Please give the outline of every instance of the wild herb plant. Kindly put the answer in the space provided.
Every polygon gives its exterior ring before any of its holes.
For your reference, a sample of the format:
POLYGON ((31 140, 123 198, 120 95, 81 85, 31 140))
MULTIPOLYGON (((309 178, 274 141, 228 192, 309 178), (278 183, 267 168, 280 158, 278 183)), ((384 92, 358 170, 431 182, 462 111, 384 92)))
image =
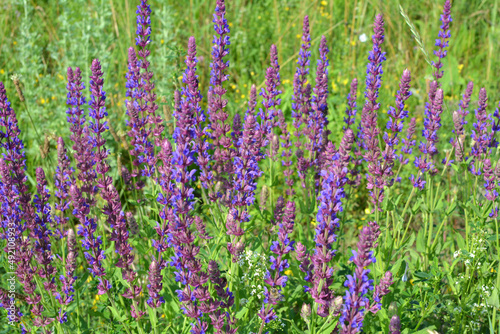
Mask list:
MULTIPOLYGON (((22 137, 18 115, 32 117, 27 101, 33 100, 37 80, 25 66, 11 80, 24 112, 13 110, 4 83, 0 83, 0 123, 1 131, 0 188, 4 269, 0 301, 4 313, 3 332, 42 333, 172 333, 430 333, 434 331, 460 333, 495 332, 500 328, 499 303, 500 274, 498 227, 498 185, 500 178, 496 133, 500 128, 500 110, 489 113, 487 89, 479 88, 477 106, 472 119, 473 82, 466 85, 459 107, 452 109, 445 103, 444 70, 453 29, 451 1, 445 1, 433 58, 429 55, 432 71, 423 120, 419 120, 408 106, 413 94, 411 65, 401 73, 399 88, 385 118, 379 119, 384 68, 387 60, 384 16, 375 16, 365 82, 352 77, 343 126, 335 123, 329 109, 330 43, 323 35, 317 51, 313 48, 310 18, 304 17, 296 70, 293 79, 293 94, 285 97, 277 45, 271 45, 263 87, 251 86, 245 113, 229 117, 228 84, 230 63, 227 59, 233 43, 224 0, 217 0, 213 21, 214 32, 210 63, 210 80, 202 81, 199 75, 200 58, 195 37, 188 38, 182 84, 175 88, 172 101, 167 101, 169 86, 159 87, 167 80, 156 80, 157 69, 175 74, 175 66, 162 63, 170 59, 166 52, 152 56, 152 9, 146 0, 137 5, 136 44, 128 48, 125 93, 126 120, 119 133, 113 128, 105 86, 111 56, 100 43, 103 59, 93 59, 89 67, 70 66, 66 72, 67 135, 57 137, 57 158, 31 170, 27 163, 34 152, 23 143, 43 139, 37 133, 22 137), (364 213, 356 212, 357 198, 363 199, 364 213), (316 68, 311 63, 312 53, 318 54, 316 68)), ((403 14, 420 47, 425 50, 414 24, 403 14)), ((26 43, 35 38, 26 25, 22 34, 26 43)), ((115 10, 109 7, 111 14, 99 17, 102 30, 115 10)), ((78 61, 78 52, 68 53, 75 62, 85 63, 89 55, 78 61)), ((34 48, 29 60, 35 63, 38 49, 34 48)), ((164 30, 161 40, 171 42, 164 30)), ((44 143, 42 153, 49 156, 44 143)))

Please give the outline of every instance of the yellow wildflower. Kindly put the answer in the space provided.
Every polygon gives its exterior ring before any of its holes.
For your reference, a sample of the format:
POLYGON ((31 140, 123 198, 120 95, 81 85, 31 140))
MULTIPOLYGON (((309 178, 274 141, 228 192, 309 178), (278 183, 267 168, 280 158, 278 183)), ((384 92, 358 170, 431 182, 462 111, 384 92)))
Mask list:
POLYGON ((241 92, 237 89, 236 92, 237 93, 241 92))
POLYGON ((348 83, 348 79, 344 79, 342 83, 343 83, 343 84, 345 87, 348 83))
POLYGON ((365 210, 365 214, 370 214, 371 212, 370 208, 368 207, 366 208, 365 208, 364 212, 365 210))
POLYGON ((52 96, 51 99, 54 100, 56 99, 56 96, 52 96))
POLYGON ((289 11, 289 7, 287 7, 286 6, 285 11, 289 11))
POLYGON ((233 23, 231 21, 228 25, 230 26, 228 27, 232 27, 233 25, 233 23))
POLYGON ((64 80, 65 79, 63 75, 62 77, 62 75, 58 73, 57 76, 60 80, 64 80))
POLYGON ((17 45, 17 42, 15 41, 12 43, 15 45, 17 45))
POLYGON ((253 72, 254 71, 250 72, 251 76, 254 76, 256 74, 253 72))
POLYGON ((162 43, 160 44, 164 44, 164 40, 162 38, 160 42, 162 43))
POLYGON ((321 1, 321 4, 322 6, 326 6, 327 5, 327 1, 321 1))
POLYGON ((333 92, 337 92, 338 91, 338 87, 335 82, 332 82, 332 88, 333 92))
POLYGON ((258 16, 258 20, 262 19, 261 18, 261 16, 258 16))
POLYGON ((163 314, 162 313, 161 318, 165 318, 165 314, 163 314))
POLYGON ((242 96, 241 94, 241 98, 244 99, 245 97, 244 93, 242 96))
POLYGON ((349 43, 353 46, 355 46, 356 45, 356 41, 354 40, 353 40, 349 43))
POLYGON ((43 98, 41 98, 40 103, 43 104, 45 103, 45 99, 43 98))
POLYGON ((293 276, 293 272, 291 270, 287 270, 283 273, 285 273, 285 275, 289 276, 293 276))
POLYGON ((247 86, 247 84, 242 85, 246 88, 247 86))
POLYGON ((296 36, 297 38, 301 38, 303 36, 301 34, 297 34, 296 36))
POLYGON ((459 73, 461 73, 464 66, 464 64, 460 64, 459 63, 458 68, 459 73))

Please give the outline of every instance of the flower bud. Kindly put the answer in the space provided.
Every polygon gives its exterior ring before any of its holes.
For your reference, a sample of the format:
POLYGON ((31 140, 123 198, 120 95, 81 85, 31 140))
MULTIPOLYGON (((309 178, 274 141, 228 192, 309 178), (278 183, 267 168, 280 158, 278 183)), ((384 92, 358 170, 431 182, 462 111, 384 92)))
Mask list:
POLYGON ((306 322, 310 321, 307 319, 310 317, 311 313, 311 306, 308 304, 304 303, 302 306, 301 311, 301 316, 306 322))

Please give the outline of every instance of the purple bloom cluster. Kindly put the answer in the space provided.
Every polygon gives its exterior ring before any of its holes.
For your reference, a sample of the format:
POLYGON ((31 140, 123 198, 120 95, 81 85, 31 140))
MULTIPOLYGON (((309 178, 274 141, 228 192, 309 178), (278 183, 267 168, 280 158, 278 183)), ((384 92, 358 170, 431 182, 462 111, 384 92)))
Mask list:
POLYGON ((95 184, 96 174, 94 166, 95 162, 94 152, 92 149, 92 145, 88 138, 89 136, 89 128, 85 123, 86 121, 83 107, 86 103, 86 100, 82 93, 85 88, 82 78, 81 71, 78 67, 73 70, 70 66, 67 71, 67 88, 68 92, 67 97, 67 104, 69 105, 67 121, 71 124, 70 129, 72 133, 70 137, 73 142, 74 157, 76 161, 76 166, 79 171, 77 177, 81 184, 81 191, 86 194, 89 206, 94 204, 94 196, 97 192, 97 188, 95 184))
MULTIPOLYGON (((138 48, 138 53, 132 46, 129 50, 129 61, 126 86, 127 90, 126 96, 132 99, 126 102, 127 112, 129 119, 127 125, 131 128, 128 134, 131 138, 131 143, 134 148, 129 153, 136 158, 133 163, 136 168, 144 167, 141 172, 143 176, 150 177, 154 172, 154 167, 156 163, 154 152, 154 139, 159 140, 164 127, 162 118, 156 114, 158 107, 156 103, 156 95, 154 92, 155 84, 152 80, 154 74, 149 69, 150 63, 148 59, 151 52, 148 47, 151 42, 150 38, 151 32, 151 10, 147 0, 141 0, 141 4, 137 6, 137 17, 136 44, 138 48)), ((136 187, 141 189, 144 185, 143 182, 138 182, 136 187)), ((132 176, 138 176, 138 171, 137 169, 132 172, 132 176)))
POLYGON ((468 109, 470 102, 473 90, 473 81, 469 82, 460 102, 458 110, 453 112, 453 120, 455 129, 453 131, 457 137, 450 140, 455 149, 455 156, 458 162, 463 161, 465 140, 465 134, 464 127, 468 122, 466 121, 466 117, 469 113, 468 109))
POLYGON ((478 107, 475 112, 476 122, 473 124, 474 130, 472 130, 471 137, 474 142, 471 148, 471 154, 473 159, 470 166, 471 173, 475 175, 481 175, 481 168, 480 166, 484 158, 484 154, 486 154, 493 137, 491 131, 492 120, 491 115, 488 114, 486 109, 488 105, 488 100, 486 90, 485 88, 480 88, 479 94, 478 107))
POLYGON ((299 57, 297 61, 297 67, 293 82, 294 86, 294 92, 292 98, 292 113, 293 123, 296 129, 297 140, 296 145, 299 149, 302 145, 300 140, 301 134, 300 128, 302 124, 308 124, 308 118, 310 111, 311 103, 310 99, 311 89, 310 84, 306 85, 310 62, 311 53, 309 50, 311 45, 311 41, 309 27, 309 17, 305 15, 303 22, 303 31, 301 48, 299 52, 299 57))
MULTIPOLYGON (((278 108, 281 103, 280 94, 283 92, 277 88, 281 85, 279 71, 280 67, 278 61, 277 49, 276 45, 272 45, 270 51, 270 67, 267 68, 265 85, 266 89, 262 88, 260 95, 263 99, 262 105, 263 103, 264 110, 261 109, 258 114, 262 122, 260 129, 262 133, 262 137, 267 138, 267 143, 271 143, 273 136, 273 129, 277 126, 278 115, 280 111, 278 108)), ((273 157, 273 151, 270 147, 268 156, 273 157)))
POLYGON ((12 221, 17 232, 21 233, 26 228, 20 223, 20 218, 24 219, 27 227, 31 231, 34 227, 34 209, 31 203, 31 195, 27 183, 27 177, 25 173, 26 167, 26 162, 24 149, 24 145, 20 137, 20 131, 18 125, 17 117, 8 100, 4 84, 0 81, 0 124, 5 130, 0 130, 0 140, 1 146, 5 151, 2 159, 5 163, 2 167, 2 172, 6 176, 3 180, 4 192, 3 196, 5 201, 1 202, 9 207, 13 204, 12 210, 16 207, 20 210, 21 216, 15 216, 14 210, 5 216, 12 221))
MULTIPOLYGON (((63 294, 58 292, 55 294, 56 298, 61 305, 68 306, 73 300, 74 294, 74 284, 78 276, 74 275, 76 269, 78 253, 76 246, 76 239, 74 231, 70 228, 67 232, 67 241, 68 253, 66 259, 66 264, 65 268, 66 270, 66 275, 60 275, 59 278, 61 280, 62 286, 61 290, 63 294)), ((67 318, 66 313, 62 307, 61 307, 59 312, 59 316, 58 320, 62 323, 66 322, 67 318)))
POLYGON ((365 268, 376 261, 372 249, 377 247, 377 240, 380 233, 379 226, 374 222, 370 222, 360 232, 357 252, 353 250, 353 256, 350 260, 357 266, 353 275, 347 275, 347 279, 344 284, 348 289, 344 298, 344 303, 341 317, 339 321, 342 327, 341 333, 346 334, 357 333, 361 331, 363 325, 363 321, 366 310, 375 313, 380 309, 382 296, 389 292, 388 288, 392 283, 392 273, 386 272, 379 285, 375 287, 374 296, 374 304, 370 305, 370 302, 367 296, 369 290, 374 290, 373 281, 367 277, 371 270, 365 268))
POLYGON ((368 59, 365 96, 366 100, 362 113, 359 136, 364 147, 365 151, 364 157, 368 164, 369 173, 367 177, 368 182, 367 187, 370 190, 371 200, 378 210, 383 200, 383 188, 386 183, 386 179, 381 164, 378 137, 380 130, 377 125, 378 113, 380 105, 377 101, 381 84, 382 66, 382 62, 385 61, 385 52, 382 52, 381 45, 384 40, 384 23, 382 15, 376 15, 374 26, 374 34, 372 37, 373 47, 369 55, 368 59))
POLYGON ((320 194, 318 198, 319 206, 316 220, 317 222, 315 240, 316 246, 313 253, 310 256, 310 260, 303 245, 299 243, 296 250, 297 254, 297 259, 301 263, 300 268, 306 273, 305 280, 312 283, 312 287, 307 286, 305 291, 310 291, 313 298, 319 306, 317 312, 320 316, 325 317, 329 316, 334 296, 333 291, 329 289, 333 281, 333 268, 328 265, 335 255, 336 251, 331 247, 337 238, 336 233, 339 223, 338 213, 342 211, 342 200, 345 196, 344 190, 344 186, 347 182, 348 165, 350 158, 351 147, 354 140, 354 134, 349 128, 345 133, 338 151, 333 158, 334 162, 329 168, 321 172, 322 180, 322 186, 320 194))
POLYGON ((282 290, 286 285, 288 277, 282 273, 289 267, 289 263, 285 256, 294 250, 293 243, 295 242, 290 240, 290 235, 293 231, 295 216, 295 202, 288 201, 280 218, 274 221, 279 226, 278 235, 278 240, 273 241, 270 249, 276 256, 270 256, 271 268, 266 272, 265 281, 274 293, 270 293, 267 287, 264 288, 264 303, 258 314, 264 323, 268 323, 275 318, 275 313, 272 306, 276 304, 283 299, 282 290))
POLYGON ((444 5, 443 12, 440 18, 441 22, 442 22, 441 29, 438 34, 439 39, 436 39, 435 45, 439 49, 433 52, 438 58, 438 62, 432 62, 433 67, 434 65, 435 71, 433 74, 434 80, 438 82, 443 76, 443 71, 441 71, 442 65, 442 59, 446 57, 447 53, 446 49, 449 45, 449 41, 448 41, 451 36, 449 26, 452 21, 451 14, 451 4, 450 0, 447 0, 444 5))
POLYGON ((54 215, 54 219, 59 227, 54 230, 60 238, 64 237, 66 233, 63 226, 68 223, 69 220, 68 211, 70 207, 69 196, 69 188, 74 181, 72 175, 74 170, 70 165, 70 161, 68 157, 63 138, 59 136, 57 149, 58 159, 58 165, 55 172, 54 181, 56 189, 55 194, 59 201, 55 203, 55 210, 59 212, 58 214, 54 215))
MULTIPOLYGON (((223 83, 228 80, 229 76, 225 71, 229 66, 229 61, 224 61, 224 57, 229 54, 228 46, 230 43, 229 31, 230 32, 226 17, 226 8, 224 0, 217 0, 213 21, 215 33, 213 40, 211 70, 210 86, 208 94, 208 107, 210 124, 212 132, 211 134, 215 150, 213 156, 216 163, 215 170, 217 174, 216 181, 224 181, 223 174, 231 175, 233 165, 227 162, 235 155, 230 149, 232 141, 227 135, 230 130, 230 124, 227 124, 228 115, 224 110, 227 104, 227 100, 223 98, 227 90, 223 87, 223 83)), ((226 180, 225 188, 229 187, 226 180)))
POLYGON ((357 111, 357 106, 356 102, 357 98, 357 94, 358 82, 356 78, 354 78, 351 82, 350 87, 350 91, 348 95, 347 96, 347 107, 345 112, 347 117, 344 117, 344 121, 347 125, 343 127, 344 132, 345 131, 352 125, 355 123, 355 118, 357 111))

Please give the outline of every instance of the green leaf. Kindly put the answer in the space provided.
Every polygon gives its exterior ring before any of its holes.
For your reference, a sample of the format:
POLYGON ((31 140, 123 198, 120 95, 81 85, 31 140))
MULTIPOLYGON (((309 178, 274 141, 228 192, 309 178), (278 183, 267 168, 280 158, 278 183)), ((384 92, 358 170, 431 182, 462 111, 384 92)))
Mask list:
POLYGON ((418 252, 425 252, 425 234, 424 229, 420 229, 417 236, 416 247, 418 252))
POLYGON ((332 332, 337 324, 338 323, 338 319, 337 319, 333 321, 332 321, 325 327, 324 327, 325 325, 316 333, 320 334, 328 334, 332 333, 332 332))
POLYGON ((147 306, 149 317, 149 318, 151 322, 152 329, 156 328, 158 320, 157 319, 157 313, 156 309, 152 308, 149 306, 147 306))
POLYGON ((243 307, 239 312, 238 311, 235 317, 238 319, 242 319, 248 312, 250 310, 246 307, 243 307))
POLYGON ((493 306, 496 308, 500 308, 499 297, 499 292, 496 286, 494 288, 490 296, 487 300, 488 305, 493 306))
POLYGON ((113 314, 113 315, 117 321, 118 320, 119 322, 123 322, 126 318, 127 317, 120 316, 120 315, 117 309, 112 306, 108 306, 108 307, 113 314))
POLYGON ((432 330, 434 330, 437 328, 433 325, 428 327, 427 327, 423 329, 413 333, 414 334, 430 334, 428 333, 432 330))

